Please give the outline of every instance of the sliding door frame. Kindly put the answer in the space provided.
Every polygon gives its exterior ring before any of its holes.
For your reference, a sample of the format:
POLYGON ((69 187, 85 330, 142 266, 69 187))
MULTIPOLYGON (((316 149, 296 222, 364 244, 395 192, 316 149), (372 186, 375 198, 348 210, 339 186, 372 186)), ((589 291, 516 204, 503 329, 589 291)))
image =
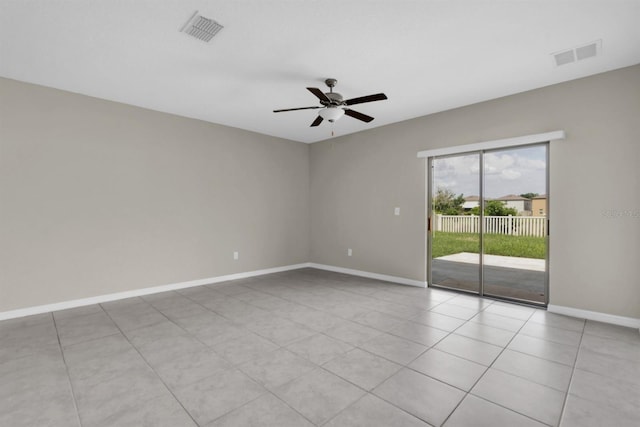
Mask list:
MULTIPOLYGON (((426 158, 426 207, 428 218, 426 229, 424 233, 426 248, 426 268, 425 275, 428 287, 434 286, 432 279, 432 226, 433 164, 433 159, 480 153, 480 187, 479 191, 480 205, 480 219, 479 230, 480 234, 479 275, 479 296, 544 307, 548 306, 550 295, 549 271, 550 261, 549 257, 551 212, 550 175, 550 160, 551 142, 565 138, 565 132, 560 130, 552 132, 478 143, 438 149, 422 151, 418 153, 418 158, 426 158), (538 145, 546 145, 546 194, 547 198, 546 215, 544 295, 544 303, 509 298, 496 295, 485 295, 483 287, 484 277, 483 264, 484 244, 483 240, 484 234, 484 154, 492 152, 538 145)), ((463 292, 477 294, 471 291, 457 290, 463 292)))

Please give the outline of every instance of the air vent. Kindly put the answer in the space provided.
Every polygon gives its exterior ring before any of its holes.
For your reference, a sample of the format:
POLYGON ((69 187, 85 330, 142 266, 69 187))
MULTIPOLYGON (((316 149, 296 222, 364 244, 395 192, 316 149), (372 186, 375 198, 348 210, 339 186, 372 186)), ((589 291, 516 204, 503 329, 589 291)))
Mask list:
POLYGON ((600 54, 602 43, 601 39, 596 41, 585 45, 554 53, 552 55, 556 66, 560 66, 594 57, 600 54))
POLYGON ((596 56, 599 50, 598 48, 598 44, 596 43, 591 43, 591 44, 577 48, 575 49, 576 53, 577 60, 581 60, 596 56))
POLYGON ((575 61, 575 57, 573 48, 570 50, 561 52, 554 54, 555 61, 557 66, 559 66, 567 64, 575 61))
POLYGON ((191 36, 203 41, 208 42, 224 27, 218 23, 211 19, 200 16, 197 10, 183 27, 181 31, 191 36))

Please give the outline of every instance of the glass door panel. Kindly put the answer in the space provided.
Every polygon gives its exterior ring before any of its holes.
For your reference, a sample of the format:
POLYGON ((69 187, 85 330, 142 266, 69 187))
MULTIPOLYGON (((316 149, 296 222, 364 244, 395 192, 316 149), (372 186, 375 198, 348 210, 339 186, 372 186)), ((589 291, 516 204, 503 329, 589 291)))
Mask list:
POLYGON ((483 290, 485 295, 536 303, 546 303, 547 208, 547 145, 536 145, 511 149, 488 151, 483 154, 485 207, 483 243, 484 248, 483 263, 483 290))
POLYGON ((480 293, 481 259, 480 223, 478 213, 481 187, 480 170, 480 153, 469 154, 431 159, 430 200, 430 239, 430 254, 429 283, 436 286, 477 293, 480 293))

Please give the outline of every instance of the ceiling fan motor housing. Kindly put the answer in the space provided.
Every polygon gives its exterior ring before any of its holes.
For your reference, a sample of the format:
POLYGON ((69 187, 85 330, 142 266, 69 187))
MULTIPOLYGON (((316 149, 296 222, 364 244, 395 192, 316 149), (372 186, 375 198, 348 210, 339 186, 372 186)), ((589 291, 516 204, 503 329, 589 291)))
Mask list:
POLYGON ((330 100, 330 103, 327 103, 326 100, 324 102, 320 102, 325 106, 339 106, 343 105, 343 98, 341 94, 333 92, 333 88, 337 85, 337 80, 332 78, 325 79, 325 84, 330 88, 330 92, 325 93, 326 97, 330 100))
POLYGON ((340 94, 335 92, 331 92, 329 93, 325 93, 325 94, 331 101, 331 103, 326 105, 338 106, 343 105, 343 96, 340 94))

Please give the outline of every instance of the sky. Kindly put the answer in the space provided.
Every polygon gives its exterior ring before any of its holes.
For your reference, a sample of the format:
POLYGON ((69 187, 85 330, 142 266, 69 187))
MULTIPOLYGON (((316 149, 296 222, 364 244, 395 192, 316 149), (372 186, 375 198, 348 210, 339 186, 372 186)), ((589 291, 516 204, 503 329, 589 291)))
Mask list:
MULTIPOLYGON (((488 198, 496 198, 511 194, 535 193, 546 194, 546 146, 535 146, 490 152, 484 154, 485 183, 484 196, 488 198)), ((433 161, 434 192, 439 188, 445 188, 465 196, 479 195, 479 154, 440 158, 433 161)))

